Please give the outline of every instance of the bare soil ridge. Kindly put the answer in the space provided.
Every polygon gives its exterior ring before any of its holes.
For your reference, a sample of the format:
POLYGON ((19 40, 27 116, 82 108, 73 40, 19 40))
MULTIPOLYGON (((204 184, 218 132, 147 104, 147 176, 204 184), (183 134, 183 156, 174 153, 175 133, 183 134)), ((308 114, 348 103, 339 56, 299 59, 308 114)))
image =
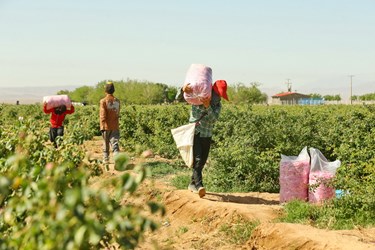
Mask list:
MULTIPOLYGON (((167 179, 159 180, 146 180, 138 191, 143 194, 137 198, 123 201, 142 204, 149 198, 158 198, 159 202, 163 203, 166 209, 166 215, 162 217, 154 217, 153 219, 160 224, 160 228, 154 233, 148 232, 145 236, 144 240, 136 249, 289 249, 346 249, 351 250, 356 249, 375 249, 375 228, 366 229, 360 228, 353 230, 342 230, 338 231, 319 229, 306 225, 276 222, 281 215, 282 207, 279 203, 279 194, 253 192, 249 193, 220 193, 208 192, 204 198, 199 198, 199 196, 187 190, 178 190, 171 185, 167 179), (223 225, 235 225, 239 218, 259 223, 246 243, 239 245, 233 243, 223 231, 223 225)), ((86 149, 93 158, 101 158, 101 141, 99 137, 85 144, 86 149)), ((96 178, 95 185, 100 185, 101 182, 122 174, 112 169, 114 164, 110 164, 110 172, 106 172, 101 176, 96 178)), ((161 161, 160 157, 151 159, 134 159, 135 162, 144 161, 161 161)))

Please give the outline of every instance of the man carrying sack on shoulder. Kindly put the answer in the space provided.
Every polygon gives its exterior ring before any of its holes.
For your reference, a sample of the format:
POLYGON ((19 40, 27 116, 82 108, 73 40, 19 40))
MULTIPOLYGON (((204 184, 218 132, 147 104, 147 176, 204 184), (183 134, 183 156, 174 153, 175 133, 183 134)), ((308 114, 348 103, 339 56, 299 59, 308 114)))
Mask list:
MULTIPOLYGON (((193 150, 193 171, 190 185, 189 183, 188 189, 195 193, 199 193, 200 198, 205 197, 206 191, 203 184, 202 171, 206 163, 210 150, 212 133, 215 123, 219 117, 222 105, 221 104, 221 97, 228 101, 227 90, 227 84, 225 80, 217 80, 212 87, 212 92, 211 97, 202 100, 203 105, 192 105, 189 123, 196 123, 193 150)), ((189 83, 184 85, 183 90, 186 93, 190 93, 193 91, 189 83)))

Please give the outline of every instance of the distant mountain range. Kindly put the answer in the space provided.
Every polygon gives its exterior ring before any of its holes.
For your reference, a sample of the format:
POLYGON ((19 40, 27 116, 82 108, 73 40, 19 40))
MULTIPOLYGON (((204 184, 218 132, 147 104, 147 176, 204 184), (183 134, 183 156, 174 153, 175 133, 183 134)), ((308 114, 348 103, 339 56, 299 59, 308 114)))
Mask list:
POLYGON ((57 94, 58 91, 62 90, 66 90, 70 91, 74 90, 80 86, 40 86, 38 87, 0 87, 0 103, 16 104, 18 100, 19 104, 28 104, 41 103, 44 96, 53 95, 57 94))

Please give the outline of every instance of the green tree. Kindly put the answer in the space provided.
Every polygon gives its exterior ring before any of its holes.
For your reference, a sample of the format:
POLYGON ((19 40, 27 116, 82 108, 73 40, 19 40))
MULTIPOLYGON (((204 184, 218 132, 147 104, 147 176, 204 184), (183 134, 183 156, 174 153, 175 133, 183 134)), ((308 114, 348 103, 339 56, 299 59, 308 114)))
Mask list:
POLYGON ((312 98, 322 98, 322 95, 317 93, 313 93, 309 95, 311 99, 312 98))
POLYGON ((239 83, 234 86, 229 86, 228 89, 228 95, 231 101, 232 102, 237 104, 242 103, 263 103, 267 101, 267 96, 266 94, 261 92, 258 88, 260 84, 255 82, 251 82, 249 87, 242 83, 239 83))
POLYGON ((334 101, 334 96, 332 95, 326 95, 322 97, 327 101, 334 101))
MULTIPOLYGON (((96 104, 98 105, 101 98, 103 98, 105 95, 105 91, 104 87, 106 83, 106 81, 102 81, 98 83, 97 83, 96 87, 91 91, 88 93, 87 100, 89 104, 96 104)), ((116 91, 117 91, 117 87, 115 83, 114 83, 116 91)))
POLYGON ((70 91, 69 93, 69 90, 61 90, 57 92, 57 95, 69 95, 70 91))
POLYGON ((133 81, 122 82, 117 85, 120 85, 116 89, 117 96, 120 100, 126 104, 153 104, 162 103, 164 100, 164 86, 156 84, 147 82, 140 82, 132 80, 133 81))
POLYGON ((364 101, 370 101, 375 100, 375 93, 368 93, 370 94, 366 94, 359 96, 359 100, 364 101))
POLYGON ((72 101, 80 102, 85 103, 89 102, 88 101, 88 99, 87 99, 91 92, 92 93, 94 89, 95 88, 87 86, 83 86, 81 87, 80 87, 71 92, 70 93, 69 95, 72 101))
POLYGON ((175 99, 177 92, 178 88, 176 87, 167 87, 166 91, 165 89, 166 93, 166 96, 167 102, 173 102, 175 99))
POLYGON ((323 98, 327 101, 341 101, 341 96, 337 94, 338 95, 324 95, 323 98))
POLYGON ((352 95, 354 96, 351 96, 351 100, 356 101, 357 100, 361 100, 359 99, 360 97, 356 95, 352 95))

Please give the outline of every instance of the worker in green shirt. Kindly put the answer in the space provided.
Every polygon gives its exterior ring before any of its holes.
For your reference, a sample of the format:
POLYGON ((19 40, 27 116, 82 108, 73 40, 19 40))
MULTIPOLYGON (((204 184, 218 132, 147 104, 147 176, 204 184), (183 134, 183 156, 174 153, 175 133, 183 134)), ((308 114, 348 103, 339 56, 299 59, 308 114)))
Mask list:
MULTIPOLYGON (((190 185, 189 183, 188 189, 195 193, 198 193, 201 198, 205 196, 206 192, 203 184, 202 171, 206 163, 210 150, 212 133, 215 123, 219 117, 222 106, 221 103, 221 98, 228 100, 227 91, 227 84, 225 80, 218 80, 213 84, 211 97, 202 100, 203 105, 192 105, 189 123, 196 123, 193 148, 193 170, 190 185)), ((183 92, 190 93, 193 91, 189 83, 183 87, 183 92)))

